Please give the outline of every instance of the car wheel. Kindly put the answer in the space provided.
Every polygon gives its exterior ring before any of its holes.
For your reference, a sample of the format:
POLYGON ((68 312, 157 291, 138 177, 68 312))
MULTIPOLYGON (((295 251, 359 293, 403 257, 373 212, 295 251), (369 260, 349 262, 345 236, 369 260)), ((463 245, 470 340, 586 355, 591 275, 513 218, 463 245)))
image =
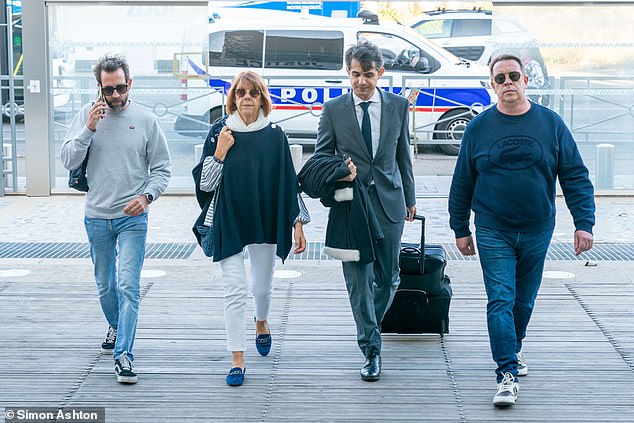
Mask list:
MULTIPOLYGON (((460 141, 462 138, 464 130, 473 117, 472 113, 469 110, 463 109, 453 110, 448 112, 439 119, 441 122, 436 125, 436 131, 438 131, 434 136, 435 139, 446 140, 455 140, 460 141)), ((439 146, 445 154, 455 156, 459 154, 460 144, 439 144, 439 146)))
POLYGON ((7 120, 11 118, 12 112, 16 119, 17 120, 23 120, 24 116, 24 106, 13 102, 13 111, 10 102, 8 102, 2 106, 2 114, 7 120))
POLYGON ((209 111, 209 123, 212 124, 217 120, 223 116, 222 112, 222 108, 218 107, 209 111))

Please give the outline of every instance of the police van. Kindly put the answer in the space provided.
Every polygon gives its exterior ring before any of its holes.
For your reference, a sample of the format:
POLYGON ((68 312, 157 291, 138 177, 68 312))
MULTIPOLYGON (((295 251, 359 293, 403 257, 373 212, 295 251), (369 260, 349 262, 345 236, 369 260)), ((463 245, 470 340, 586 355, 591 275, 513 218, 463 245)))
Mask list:
POLYGON ((282 126, 290 138, 315 140, 322 106, 328 100, 349 92, 351 88, 344 63, 344 53, 349 46, 364 38, 378 45, 383 53, 385 72, 378 84, 381 88, 410 99, 412 114, 409 119, 413 141, 422 144, 438 144, 445 153, 456 155, 465 125, 481 110, 492 103, 487 69, 455 56, 408 28, 397 24, 379 23, 376 15, 362 12, 359 18, 332 18, 301 15, 297 13, 277 12, 273 15, 247 15, 243 9, 237 17, 226 10, 227 18, 221 12, 212 17, 208 36, 204 42, 202 54, 184 54, 180 64, 187 95, 183 95, 183 110, 176 120, 175 129, 180 135, 205 136, 211 123, 223 115, 226 96, 233 76, 244 70, 254 70, 267 80, 273 104, 271 119, 282 126))

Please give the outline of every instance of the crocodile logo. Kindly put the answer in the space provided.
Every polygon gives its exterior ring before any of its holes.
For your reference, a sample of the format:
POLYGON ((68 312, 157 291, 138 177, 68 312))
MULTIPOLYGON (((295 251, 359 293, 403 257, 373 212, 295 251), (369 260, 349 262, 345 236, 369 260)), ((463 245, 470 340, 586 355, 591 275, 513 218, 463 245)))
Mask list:
POLYGON ((501 139, 495 142, 491 147, 489 151, 489 159, 492 165, 510 170, 521 170, 531 167, 537 163, 542 159, 544 154, 542 145, 533 138, 526 136, 509 136, 501 139))

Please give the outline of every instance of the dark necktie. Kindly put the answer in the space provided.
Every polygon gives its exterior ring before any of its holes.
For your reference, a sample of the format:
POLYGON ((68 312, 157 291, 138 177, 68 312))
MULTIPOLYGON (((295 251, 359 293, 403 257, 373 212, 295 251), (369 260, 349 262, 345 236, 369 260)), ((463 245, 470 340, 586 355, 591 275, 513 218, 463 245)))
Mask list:
POLYGON ((371 124, 368 109, 371 103, 369 100, 368 102, 364 102, 360 103, 360 105, 363 111, 363 115, 362 122, 361 131, 367 147, 371 159, 373 157, 372 140, 371 124))

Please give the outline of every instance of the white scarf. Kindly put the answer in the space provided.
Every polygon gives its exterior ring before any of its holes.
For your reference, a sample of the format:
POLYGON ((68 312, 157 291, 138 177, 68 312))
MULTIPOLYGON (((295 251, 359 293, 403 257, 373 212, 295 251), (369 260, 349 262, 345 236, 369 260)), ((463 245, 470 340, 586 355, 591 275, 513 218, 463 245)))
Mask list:
POLYGON ((245 124, 237 111, 229 115, 226 121, 226 125, 230 130, 240 132, 252 132, 257 131, 266 127, 270 122, 268 118, 264 116, 263 110, 260 107, 258 117, 256 121, 248 125, 245 124))

